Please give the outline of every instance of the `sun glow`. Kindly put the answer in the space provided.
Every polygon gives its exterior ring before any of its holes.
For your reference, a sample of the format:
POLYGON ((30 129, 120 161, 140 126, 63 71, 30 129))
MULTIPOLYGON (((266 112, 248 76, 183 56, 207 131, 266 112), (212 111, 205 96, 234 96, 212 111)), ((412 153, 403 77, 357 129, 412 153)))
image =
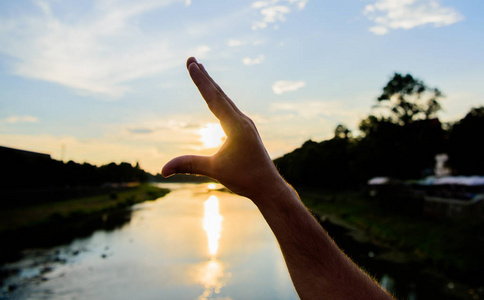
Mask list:
POLYGON ((203 228, 207 234, 209 250, 210 255, 213 257, 217 254, 220 236, 221 236, 222 222, 223 217, 219 214, 219 201, 216 196, 212 195, 206 200, 204 204, 205 210, 203 222, 203 228))
POLYGON ((217 147, 221 145, 225 139, 225 134, 220 124, 216 123, 207 123, 201 128, 200 128, 198 132, 200 136, 200 140, 202 141, 204 147, 207 148, 213 148, 217 147))

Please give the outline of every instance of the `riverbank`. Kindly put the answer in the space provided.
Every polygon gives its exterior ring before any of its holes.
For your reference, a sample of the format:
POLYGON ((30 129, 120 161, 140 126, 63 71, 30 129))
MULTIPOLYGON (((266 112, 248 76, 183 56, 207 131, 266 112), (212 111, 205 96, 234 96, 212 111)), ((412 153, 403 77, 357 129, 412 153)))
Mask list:
POLYGON ((476 221, 461 219, 443 219, 431 218, 424 215, 411 214, 385 209, 367 197, 364 193, 356 191, 338 192, 333 192, 314 189, 298 189, 302 200, 309 208, 324 219, 329 218, 331 222, 347 228, 354 239, 366 243, 372 243, 388 250, 375 258, 401 264, 414 264, 424 268, 429 268, 442 275, 463 282, 476 289, 482 288, 482 282, 484 259, 482 255, 484 236, 484 223, 476 221))
POLYGON ((97 229, 105 227, 115 227, 124 222, 130 216, 124 213, 125 209, 134 204, 148 200, 154 200, 164 196, 170 191, 147 184, 143 184, 126 190, 121 190, 89 197, 72 199, 61 201, 0 210, 0 239, 7 242, 0 250, 1 262, 18 259, 21 250, 30 247, 40 247, 49 246, 70 241, 74 238, 87 235, 97 229))

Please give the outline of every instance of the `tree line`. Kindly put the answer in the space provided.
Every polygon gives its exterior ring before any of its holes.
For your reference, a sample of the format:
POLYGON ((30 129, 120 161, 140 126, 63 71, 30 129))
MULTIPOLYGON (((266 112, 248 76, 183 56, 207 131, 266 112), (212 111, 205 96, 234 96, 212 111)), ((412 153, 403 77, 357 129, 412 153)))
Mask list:
POLYGON ((51 159, 49 155, 45 155, 19 150, 2 147, 1 152, 1 156, 2 169, 6 175, 0 183, 2 190, 32 189, 45 188, 74 187, 100 186, 109 183, 146 182, 151 175, 139 167, 138 163, 134 166, 129 163, 123 162, 119 164, 113 163, 103 165, 99 167, 88 163, 78 163, 71 161, 66 163, 57 160, 51 159))
POLYGON ((436 115, 442 108, 439 102, 443 95, 439 89, 429 87, 422 81, 409 74, 405 75, 395 73, 376 100, 375 110, 380 112, 371 114, 359 122, 360 134, 354 135, 344 124, 339 124, 335 129, 333 138, 319 142, 308 140, 299 148, 273 161, 288 182, 297 186, 315 186, 331 188, 343 188, 360 186, 372 177, 381 176, 402 179, 417 179, 433 174, 436 154, 447 153, 449 157, 448 164, 454 175, 484 175, 484 167, 482 133, 484 129, 484 106, 472 108, 463 119, 449 123, 442 123, 436 115))

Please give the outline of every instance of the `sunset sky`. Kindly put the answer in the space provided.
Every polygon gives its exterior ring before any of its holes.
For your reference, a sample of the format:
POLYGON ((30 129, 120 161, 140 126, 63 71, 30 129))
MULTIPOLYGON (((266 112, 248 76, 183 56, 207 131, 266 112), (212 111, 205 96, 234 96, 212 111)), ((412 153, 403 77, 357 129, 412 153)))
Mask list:
POLYGON ((160 0, 36 1, 0 1, 0 145, 51 154, 52 158, 99 164, 124 161, 139 164, 146 170, 156 174, 170 158, 183 154, 211 154, 215 152, 214 144, 201 141, 201 134, 216 127, 217 120, 212 116, 187 73, 184 63, 189 56, 196 56, 236 104, 255 121, 272 157, 277 157, 298 147, 309 138, 318 141, 332 137, 336 124, 343 123, 355 131, 360 120, 369 114, 379 94, 394 72, 409 73, 443 92, 441 120, 452 121, 460 119, 474 106, 484 105, 483 89, 484 75, 484 5, 482 0, 297 0, 239 1, 160 0))

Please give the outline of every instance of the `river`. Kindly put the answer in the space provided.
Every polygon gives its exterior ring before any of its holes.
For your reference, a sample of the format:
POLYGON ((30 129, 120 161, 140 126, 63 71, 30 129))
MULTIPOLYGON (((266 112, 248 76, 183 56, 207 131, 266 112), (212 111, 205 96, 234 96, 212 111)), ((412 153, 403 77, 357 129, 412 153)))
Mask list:
MULTIPOLYGON (((223 299, 298 299, 292 284, 280 250, 271 231, 254 204, 242 197, 223 191, 222 186, 211 184, 163 184, 159 186, 173 190, 167 196, 133 206, 131 210, 122 216, 107 230, 97 230, 88 237, 78 238, 68 244, 46 249, 27 249, 22 260, 3 266, 3 270, 16 270, 5 281, 0 294, 0 299, 223 299)), ((445 297, 435 287, 433 283, 419 275, 411 266, 388 263, 374 259, 382 251, 376 246, 353 241, 345 228, 327 222, 323 226, 343 249, 378 280, 386 288, 398 294, 400 299, 422 299, 438 295, 440 299, 445 297)))
POLYGON ((20 269, 19 273, 8 279, 2 292, 4 298, 19 299, 298 299, 291 282, 276 240, 255 206, 248 200, 233 194, 216 190, 222 187, 205 184, 174 184, 162 186, 173 190, 168 195, 155 201, 145 202, 134 206, 128 222, 111 231, 99 230, 88 237, 74 240, 71 244, 48 249, 30 250, 22 260, 7 267, 20 269))

